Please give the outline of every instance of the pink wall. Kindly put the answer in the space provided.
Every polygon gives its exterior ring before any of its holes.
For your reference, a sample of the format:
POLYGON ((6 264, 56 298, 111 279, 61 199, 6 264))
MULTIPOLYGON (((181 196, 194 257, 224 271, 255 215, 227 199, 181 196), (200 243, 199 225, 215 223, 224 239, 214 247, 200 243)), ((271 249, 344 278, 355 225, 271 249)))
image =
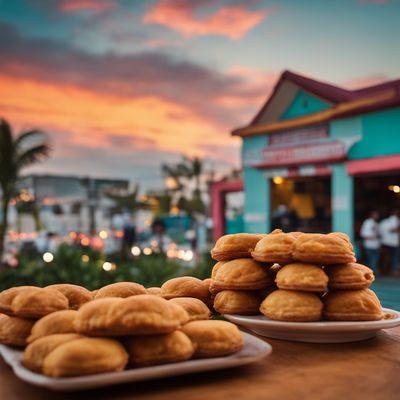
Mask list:
POLYGON ((213 231, 213 239, 216 240, 224 234, 225 218, 224 219, 225 211, 225 196, 227 193, 241 191, 245 188, 242 180, 226 181, 215 182, 211 184, 211 215, 213 222, 214 226, 213 231))

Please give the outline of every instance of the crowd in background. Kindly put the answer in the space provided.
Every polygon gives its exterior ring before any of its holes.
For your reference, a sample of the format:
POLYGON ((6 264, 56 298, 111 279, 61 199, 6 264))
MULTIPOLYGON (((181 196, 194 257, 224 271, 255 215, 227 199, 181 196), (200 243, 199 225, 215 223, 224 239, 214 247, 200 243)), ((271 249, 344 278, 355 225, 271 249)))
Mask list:
POLYGON ((368 265, 376 274, 387 275, 393 275, 398 274, 400 234, 400 221, 398 209, 393 209, 386 218, 381 219, 379 211, 375 210, 371 211, 368 217, 362 224, 360 231, 360 235, 362 239, 365 258, 368 265))

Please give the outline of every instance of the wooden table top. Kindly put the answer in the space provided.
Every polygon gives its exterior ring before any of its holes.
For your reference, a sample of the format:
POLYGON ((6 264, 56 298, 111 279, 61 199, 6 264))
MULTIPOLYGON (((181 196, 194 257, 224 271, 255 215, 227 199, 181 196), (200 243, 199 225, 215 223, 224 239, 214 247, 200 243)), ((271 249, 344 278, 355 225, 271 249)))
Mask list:
POLYGON ((393 329, 382 331, 375 338, 360 342, 340 344, 315 344, 283 341, 268 339, 273 347, 272 355, 256 363, 229 370, 215 371, 145 382, 120 385, 96 390, 68 393, 59 393, 32 386, 18 379, 4 362, 0 359, 0 399, 9 400, 78 399, 134 399, 169 400, 276 399, 299 399, 388 400, 400 398, 400 326, 393 329))

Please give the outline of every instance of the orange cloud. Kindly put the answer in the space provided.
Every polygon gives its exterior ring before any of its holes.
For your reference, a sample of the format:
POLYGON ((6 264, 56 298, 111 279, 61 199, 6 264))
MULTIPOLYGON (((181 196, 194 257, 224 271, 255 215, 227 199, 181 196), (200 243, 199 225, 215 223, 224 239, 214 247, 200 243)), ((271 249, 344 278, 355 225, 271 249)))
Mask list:
POLYGON ((106 11, 108 11, 117 7, 117 5, 114 1, 110 0, 65 0, 60 3, 59 7, 60 11, 67 13, 73 13, 81 11, 89 11, 96 14, 100 14, 106 11))
MULTIPOLYGON (((215 155, 203 146, 206 142, 209 146, 220 146, 227 138, 227 132, 222 132, 210 122, 200 117, 184 106, 152 96, 121 97, 94 92, 69 85, 55 85, 37 82, 29 79, 14 78, 0 75, 0 86, 2 90, 0 101, 0 107, 3 116, 22 127, 35 127, 48 131, 59 155, 63 153, 63 144, 95 148, 125 153, 133 150, 126 146, 118 147, 118 144, 129 144, 129 140, 121 140, 125 137, 134 139, 132 142, 135 150, 139 149, 180 153, 205 157, 215 155), (110 150, 110 143, 114 143, 114 148, 110 150), (114 135, 118 138, 113 141, 114 135)), ((225 148, 237 145, 234 141, 225 148)))
POLYGON ((151 7, 143 17, 144 24, 156 24, 161 25, 176 31, 186 38, 190 38, 196 36, 202 36, 214 34, 228 37, 234 40, 239 39, 256 26, 269 14, 274 10, 272 8, 254 11, 248 10, 245 6, 240 4, 223 6, 213 13, 206 16, 198 16, 198 11, 203 4, 210 5, 221 3, 217 1, 198 2, 185 0, 174 1, 168 0, 160 0, 152 7, 151 7))

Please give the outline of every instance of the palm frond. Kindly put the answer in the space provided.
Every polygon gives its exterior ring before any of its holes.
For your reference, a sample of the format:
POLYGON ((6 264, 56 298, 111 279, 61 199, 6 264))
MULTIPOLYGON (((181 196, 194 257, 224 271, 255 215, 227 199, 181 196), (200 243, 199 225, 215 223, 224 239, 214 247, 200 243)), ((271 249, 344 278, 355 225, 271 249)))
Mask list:
POLYGON ((14 147, 17 148, 24 146, 28 141, 28 144, 30 140, 39 140, 39 138, 42 142, 45 137, 46 137, 45 133, 40 130, 36 129, 32 129, 21 133, 15 140, 14 143, 14 147))
POLYGON ((7 121, 3 119, 0 119, 0 167, 3 168, 11 161, 13 152, 12 150, 13 146, 13 138, 12 131, 11 127, 7 121))
POLYGON ((48 156, 50 151, 50 147, 46 144, 39 144, 28 149, 20 154, 18 154, 16 160, 16 164, 18 169, 43 160, 48 156))
POLYGON ((6 120, 0 118, 0 185, 3 193, 11 193, 13 190, 13 186, 12 182, 16 182, 17 172, 14 167, 13 158, 14 153, 13 150, 13 138, 12 131, 11 127, 6 120))
POLYGON ((2 141, 3 139, 5 144, 7 142, 12 143, 12 130, 10 124, 4 119, 0 118, 0 135, 2 141))

